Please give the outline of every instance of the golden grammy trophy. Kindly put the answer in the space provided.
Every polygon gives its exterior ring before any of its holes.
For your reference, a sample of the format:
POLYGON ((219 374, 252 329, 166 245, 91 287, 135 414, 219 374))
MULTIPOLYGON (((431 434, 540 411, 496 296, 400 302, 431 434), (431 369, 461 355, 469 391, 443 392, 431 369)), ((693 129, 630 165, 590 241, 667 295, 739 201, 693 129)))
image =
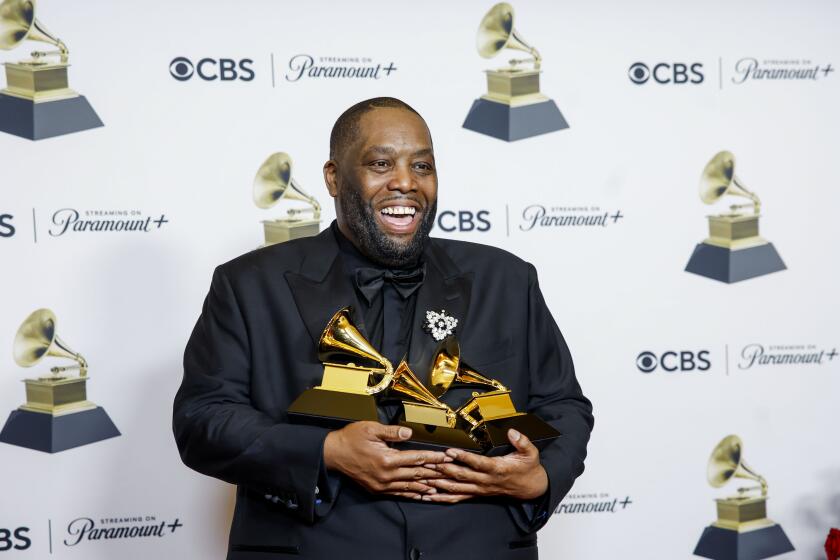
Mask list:
POLYGON ((747 198, 752 202, 731 206, 728 213, 708 216, 709 237, 696 246, 685 270, 696 274, 727 283, 732 283, 786 269, 785 265, 774 246, 759 235, 760 200, 754 192, 748 190, 735 174, 735 157, 731 152, 721 151, 714 156, 704 168, 699 187, 700 199, 707 204, 713 204, 727 194, 747 198), (752 213, 745 213, 740 210, 752 206, 752 213))
POLYGON ((69 348, 56 334, 56 318, 53 312, 47 309, 39 309, 28 316, 19 329, 14 341, 13 353, 16 363, 23 367, 33 367, 47 356, 74 360, 74 365, 52 367, 49 374, 24 380, 26 388, 26 403, 11 413, 0 434, 0 442, 51 453, 62 451, 121 435, 103 408, 88 400, 86 390, 88 364, 82 356, 69 348), (67 373, 78 369, 78 375, 67 373))
POLYGON ((568 128, 568 124, 554 101, 540 92, 541 57, 537 49, 526 42, 514 27, 514 11, 511 5, 505 2, 494 5, 482 20, 477 33, 477 50, 483 58, 493 58, 506 48, 527 52, 532 58, 511 59, 507 67, 486 71, 487 81, 487 93, 474 101, 463 125, 464 128, 507 141, 517 140, 568 128), (531 68, 522 67, 523 64, 531 64, 531 68))
POLYGON ((316 199, 305 192, 292 177, 292 161, 290 156, 283 152, 277 152, 268 157, 260 167, 253 182, 253 198, 256 205, 264 210, 270 208, 282 200, 292 200, 306 202, 310 207, 289 209, 285 218, 263 221, 265 240, 265 245, 269 245, 318 234, 320 225, 320 206, 316 199), (307 216, 311 212, 311 217, 307 216))
POLYGON ((27 40, 45 43, 54 46, 56 51, 32 51, 30 59, 13 63, 5 62, 6 88, 0 91, 0 131, 32 140, 47 138, 103 126, 102 122, 85 97, 70 89, 68 79, 69 51, 65 43, 49 32, 41 22, 35 18, 36 0, 0 0, 0 50, 12 50, 27 40))
POLYGON ((324 367, 321 384, 302 393, 287 409, 290 420, 297 423, 313 424, 329 427, 336 427, 355 421, 379 421, 375 396, 387 388, 394 376, 394 369, 389 360, 372 347, 351 321, 349 308, 343 308, 334 314, 323 331, 318 344, 318 356, 324 367))
POLYGON ((694 551, 695 555, 716 560, 758 560, 793 551, 794 547, 779 525, 767 518, 768 486, 766 480, 747 465, 743 458, 743 445, 739 436, 731 435, 724 438, 714 449, 708 462, 707 477, 709 484, 716 488, 722 487, 733 479, 744 479, 758 482, 758 487, 739 488, 736 495, 716 499, 718 519, 705 529, 694 551))
POLYGON ((480 388, 484 391, 473 390, 468 400, 456 409, 457 417, 462 420, 471 439, 479 445, 482 453, 489 455, 499 455, 510 451, 510 445, 507 433, 509 429, 514 429, 526 435, 537 447, 542 448, 561 435, 555 428, 533 414, 517 411, 511 397, 511 391, 499 381, 488 377, 472 369, 461 360, 460 346, 455 337, 451 336, 442 341, 436 349, 428 376, 429 392, 436 400, 442 397, 451 389, 459 387, 476 389, 480 388))

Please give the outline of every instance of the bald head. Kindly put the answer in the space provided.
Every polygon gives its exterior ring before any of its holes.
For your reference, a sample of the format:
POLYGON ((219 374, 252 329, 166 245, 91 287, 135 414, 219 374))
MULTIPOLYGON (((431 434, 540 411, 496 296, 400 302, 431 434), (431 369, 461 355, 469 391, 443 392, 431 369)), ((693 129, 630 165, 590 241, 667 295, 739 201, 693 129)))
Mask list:
POLYGON ((422 120, 422 116, 408 104, 396 98, 390 97, 378 97, 362 101, 352 106, 339 116, 332 129, 330 137, 330 159, 337 160, 341 157, 344 151, 358 139, 360 130, 359 124, 362 117, 373 110, 381 108, 401 109, 411 112, 422 120))

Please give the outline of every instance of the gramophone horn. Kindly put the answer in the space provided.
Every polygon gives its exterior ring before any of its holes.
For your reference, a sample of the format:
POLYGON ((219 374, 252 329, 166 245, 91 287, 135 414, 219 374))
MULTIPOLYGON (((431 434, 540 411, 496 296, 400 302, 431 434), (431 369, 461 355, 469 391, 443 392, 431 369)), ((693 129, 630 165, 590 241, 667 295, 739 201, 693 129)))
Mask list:
POLYGON ((745 197, 753 201, 757 214, 760 202, 756 194, 746 189, 735 174, 735 157, 730 151, 720 151, 704 167, 699 186, 700 199, 707 204, 712 204, 725 195, 731 195, 745 197))
POLYGON ((35 0, 1 0, 0 5, 0 49, 5 50, 13 49, 25 40, 41 42, 53 45, 57 47, 61 56, 62 62, 66 62, 69 52, 65 44, 46 29, 42 23, 35 18, 35 0))
POLYGON ((258 170, 253 183, 253 198, 257 206, 264 209, 272 207, 281 199, 303 201, 313 205, 317 219, 320 213, 320 206, 316 199, 305 192, 292 177, 292 161, 290 156, 282 151, 273 154, 266 159, 258 170))
POLYGON ((495 5, 491 8, 481 21, 477 34, 477 49, 480 55, 485 58, 491 58, 495 56, 502 50, 506 48, 527 52, 534 57, 535 68, 539 68, 541 57, 536 49, 525 41, 513 26, 514 18, 514 10, 510 4, 503 2, 495 5))
POLYGON ((430 391, 434 396, 439 397, 449 389, 453 383, 488 386, 494 390, 508 390, 505 386, 496 380, 491 379, 477 372, 461 361, 459 344, 454 337, 449 337, 438 345, 433 358, 429 376, 430 391))
POLYGON ((454 426, 456 422, 456 414, 449 406, 437 399, 435 395, 420 381, 403 359, 398 366, 394 374, 390 389, 391 390, 406 396, 414 400, 434 407, 445 411, 450 427, 454 426))
POLYGON ((368 389, 368 394, 375 394, 387 388, 391 381, 394 371, 391 362, 374 348, 353 324, 350 318, 350 307, 345 307, 336 312, 323 331, 318 344, 318 356, 320 361, 331 363, 353 363, 358 366, 371 366, 384 368, 385 372, 382 380, 368 389))
POLYGON ((23 321, 16 334, 13 346, 13 356, 16 363, 23 367, 32 367, 46 356, 72 359, 79 364, 80 375, 85 376, 87 371, 87 363, 83 357, 68 347, 56 334, 56 316, 51 310, 43 308, 33 312, 23 321))
POLYGON ((763 497, 767 494, 767 484, 765 479, 750 468, 743 459, 742 452, 742 441, 737 435, 730 435, 721 440, 714 449, 709 459, 707 467, 707 479, 710 485, 717 488, 723 486, 733 478, 749 479, 760 483, 763 497))

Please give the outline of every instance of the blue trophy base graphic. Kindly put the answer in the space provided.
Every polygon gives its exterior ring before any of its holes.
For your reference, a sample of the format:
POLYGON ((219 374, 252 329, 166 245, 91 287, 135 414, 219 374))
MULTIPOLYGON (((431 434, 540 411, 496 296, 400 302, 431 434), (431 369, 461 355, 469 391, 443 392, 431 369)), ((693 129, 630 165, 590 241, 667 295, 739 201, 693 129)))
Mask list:
POLYGON ((568 128, 568 124, 553 100, 548 100, 532 104, 517 106, 512 106, 482 98, 475 100, 463 124, 464 128, 510 142, 568 128))
POLYGON ((727 283, 733 283, 787 269, 778 253, 771 243, 737 250, 733 250, 700 242, 696 247, 686 267, 685 271, 727 283))
POLYGON ((54 453, 122 435, 103 408, 97 406, 93 409, 57 416, 20 409, 12 411, 0 435, 0 442, 49 453, 54 453))
POLYGON ((716 560, 760 560, 795 550, 792 544, 778 523, 759 529, 743 532, 712 526, 706 527, 693 553, 695 555, 716 560))
POLYGON ((103 123, 84 96, 80 96, 52 101, 37 102, 0 93, 0 131, 31 140, 39 140, 103 126, 103 123))

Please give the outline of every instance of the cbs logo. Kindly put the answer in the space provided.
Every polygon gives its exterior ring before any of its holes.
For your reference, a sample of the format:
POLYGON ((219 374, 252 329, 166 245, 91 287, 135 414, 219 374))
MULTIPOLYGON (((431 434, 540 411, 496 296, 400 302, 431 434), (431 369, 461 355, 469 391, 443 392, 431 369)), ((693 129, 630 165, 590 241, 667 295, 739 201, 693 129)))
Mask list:
POLYGON ((635 62, 630 67, 628 71, 629 80, 638 85, 646 84, 652 77, 655 82, 662 84, 683 84, 687 83, 698 84, 704 82, 704 76, 702 72, 703 64, 698 62, 690 64, 680 63, 658 63, 651 68, 643 62, 635 62))
POLYGON ((449 210, 445 210, 438 214, 436 222, 438 228, 445 232, 485 232, 490 230, 491 226, 489 219, 489 211, 485 210, 480 210, 476 212, 468 210, 453 211, 449 210))
POLYGON ((697 352, 691 351, 667 351, 658 356, 654 353, 649 351, 643 351, 637 356, 636 363, 638 369, 644 373, 652 373, 658 368, 668 372, 705 371, 709 370, 711 366, 708 350, 702 350, 697 352))
POLYGON ((253 60, 248 58, 237 60, 226 58, 215 59, 211 58, 203 58, 195 64, 189 59, 185 57, 176 57, 170 63, 169 70, 172 77, 179 81, 188 81, 195 75, 206 81, 232 81, 237 80, 244 81, 252 81, 256 74, 252 68, 253 60))
POLYGON ((31 547, 32 541, 26 534, 31 530, 27 527, 19 527, 13 530, 4 528, 0 528, 0 552, 4 552, 12 549, 19 550, 25 550, 31 547))
POLYGON ((0 237, 6 238, 14 236, 16 232, 16 228, 12 223, 14 216, 10 214, 0 214, 0 237))

